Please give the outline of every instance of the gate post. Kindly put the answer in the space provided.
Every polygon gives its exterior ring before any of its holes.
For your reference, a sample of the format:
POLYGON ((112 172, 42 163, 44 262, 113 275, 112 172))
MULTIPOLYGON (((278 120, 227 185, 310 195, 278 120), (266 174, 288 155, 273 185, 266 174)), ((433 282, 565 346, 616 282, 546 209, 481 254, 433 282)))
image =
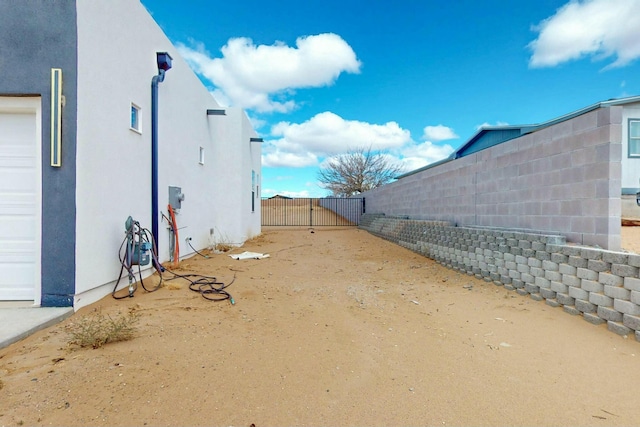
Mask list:
POLYGON ((310 221, 309 223, 311 228, 313 225, 312 217, 313 215, 313 198, 311 198, 309 199, 310 205, 310 221))

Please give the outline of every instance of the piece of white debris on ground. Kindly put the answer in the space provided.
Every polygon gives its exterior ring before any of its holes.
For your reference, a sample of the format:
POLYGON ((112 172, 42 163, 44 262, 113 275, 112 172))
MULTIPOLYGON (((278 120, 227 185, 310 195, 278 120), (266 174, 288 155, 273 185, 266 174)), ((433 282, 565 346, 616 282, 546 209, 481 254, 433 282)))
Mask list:
POLYGON ((270 257, 270 255, 261 253, 251 252, 245 251, 245 252, 238 254, 234 254, 228 255, 234 259, 238 260, 247 259, 261 259, 270 257))

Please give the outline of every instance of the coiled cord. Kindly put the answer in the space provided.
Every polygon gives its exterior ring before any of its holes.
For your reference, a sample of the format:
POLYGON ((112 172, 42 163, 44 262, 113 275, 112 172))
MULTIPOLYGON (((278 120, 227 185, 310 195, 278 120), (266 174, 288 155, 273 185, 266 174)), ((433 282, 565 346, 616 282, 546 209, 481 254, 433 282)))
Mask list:
MULTIPOLYGON (((235 274, 229 283, 220 282, 216 277, 196 274, 179 274, 161 265, 157 258, 157 248, 152 233, 147 229, 141 227, 138 221, 131 220, 131 224, 126 231, 126 235, 119 249, 118 256, 121 266, 120 272, 112 293, 112 297, 118 300, 132 297, 137 289, 137 283, 135 279, 136 273, 133 266, 133 254, 138 244, 138 257, 140 257, 140 246, 144 243, 151 243, 151 253, 153 264, 160 278, 159 282, 152 288, 147 288, 144 283, 139 258, 137 261, 138 267, 137 271, 140 284, 146 292, 154 292, 160 288, 164 280, 168 281, 182 279, 189 282, 189 289, 194 292, 198 292, 205 299, 216 302, 227 300, 234 306, 235 301, 231 294, 226 290, 237 279, 235 274), (129 292, 125 295, 117 296, 116 292, 126 270, 129 281, 129 292), (163 275, 164 271, 173 274, 173 277, 165 279, 163 275)), ((209 258, 193 248, 189 241, 189 245, 197 253, 204 257, 209 258)))
POLYGON ((227 284, 221 282, 215 277, 196 274, 184 274, 182 275, 167 269, 165 270, 175 276, 165 280, 168 281, 178 279, 182 279, 189 282, 189 290, 200 293, 202 297, 208 300, 217 302, 227 300, 233 305, 236 303, 232 295, 225 289, 232 285, 236 278, 235 273, 232 280, 227 284))

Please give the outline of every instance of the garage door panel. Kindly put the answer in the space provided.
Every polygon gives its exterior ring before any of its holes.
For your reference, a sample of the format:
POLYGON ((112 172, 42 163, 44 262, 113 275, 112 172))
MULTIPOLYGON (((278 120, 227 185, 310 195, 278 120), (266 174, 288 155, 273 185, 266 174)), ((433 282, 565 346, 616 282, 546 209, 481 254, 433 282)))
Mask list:
POLYGON ((32 157, 23 156, 9 159, 0 157, 0 166, 3 169, 12 170, 15 172, 20 169, 30 169, 35 171, 35 159, 32 157))
POLYGON ((12 250, 8 250, 0 249, 0 265, 4 274, 5 269, 8 269, 10 264, 17 264, 35 262, 36 254, 33 249, 33 242, 17 241, 12 244, 12 250))
POLYGON ((0 167, 0 194, 5 193, 29 193, 33 198, 35 195, 36 187, 36 183, 31 180, 31 179, 35 173, 35 168, 4 168, 0 167))
POLYGON ((17 141, 3 139, 0 136, 0 152, 1 154, 0 159, 5 159, 10 160, 16 157, 23 158, 21 157, 32 158, 35 156, 33 150, 34 150, 34 146, 30 144, 26 144, 22 145, 17 141))
POLYGON ((0 290, 0 301, 31 301, 34 299, 33 295, 33 291, 30 292, 21 286, 7 287, 5 289, 4 285, 0 290))
MULTIPOLYGON (((3 217, 2 222, 8 221, 10 216, 18 216, 25 215, 30 216, 33 211, 36 207, 35 201, 31 200, 26 200, 15 203, 8 203, 0 204, 0 213, 3 217)), ((31 199, 33 197, 28 197, 31 199)), ((1 230, 2 225, 0 225, 1 230)))
POLYGON ((1 167, 4 173, 12 169, 16 172, 20 169, 31 169, 34 173, 36 168, 33 167, 35 162, 33 158, 29 158, 23 157, 25 158, 17 158, 8 160, 0 158, 0 169, 1 167))
MULTIPOLYGON (((16 151, 19 153, 25 153, 32 156, 32 151, 35 146, 35 144, 29 142, 25 142, 25 144, 21 144, 19 139, 14 138, 0 137, 0 149, 4 152, 16 151)), ((26 137, 30 138, 34 137, 33 135, 29 135, 26 137)))
MULTIPOLYGON (((23 139, 30 138, 35 135, 35 129, 33 125, 34 114, 28 113, 8 113, 0 113, 0 128, 10 129, 11 133, 3 133, 4 137, 0 137, 0 143, 1 145, 3 140, 9 140, 20 141, 23 139)), ((35 141, 31 140, 26 142, 26 144, 31 143, 35 145, 35 141)))
POLYGON ((0 239, 3 243, 2 248, 13 248, 13 245, 18 243, 16 242, 27 241, 33 245, 35 244, 36 230, 32 218, 26 214, 22 216, 8 216, 1 221, 0 226, 0 239))
POLYGON ((3 276, 2 285, 0 288, 0 300, 33 300, 33 291, 32 286, 34 279, 34 271, 31 263, 16 263, 6 264, 0 263, 0 266, 3 270, 3 276))
MULTIPOLYGON (((0 300, 34 300, 36 287, 39 283, 39 224, 40 169, 38 152, 40 145, 36 112, 32 110, 30 113, 0 112, 0 300)), ((17 98, 3 101, 24 108, 25 100, 17 98)))

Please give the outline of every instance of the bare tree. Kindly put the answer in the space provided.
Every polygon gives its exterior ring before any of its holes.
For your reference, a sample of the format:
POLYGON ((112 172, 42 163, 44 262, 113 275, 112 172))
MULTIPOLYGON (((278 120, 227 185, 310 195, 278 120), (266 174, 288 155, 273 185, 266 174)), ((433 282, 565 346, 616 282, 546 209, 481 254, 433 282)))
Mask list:
POLYGON ((382 154, 372 153, 371 148, 364 148, 360 147, 343 154, 337 155, 329 159, 324 167, 318 172, 318 179, 323 187, 331 191, 334 196, 341 197, 347 197, 373 189, 391 181, 398 175, 401 170, 400 166, 395 164, 387 157, 382 154))

